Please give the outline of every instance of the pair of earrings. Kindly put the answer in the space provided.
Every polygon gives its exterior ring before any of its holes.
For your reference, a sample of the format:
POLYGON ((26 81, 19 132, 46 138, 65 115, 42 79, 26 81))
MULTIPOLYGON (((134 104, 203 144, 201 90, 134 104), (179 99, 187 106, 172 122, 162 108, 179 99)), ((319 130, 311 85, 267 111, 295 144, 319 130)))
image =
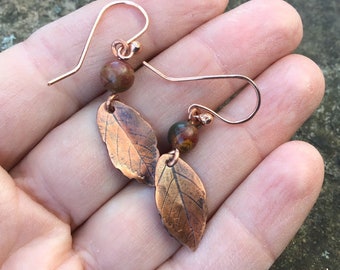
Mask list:
POLYGON ((118 100, 118 93, 128 90, 134 83, 134 70, 126 61, 139 51, 140 45, 136 40, 146 31, 149 25, 149 18, 145 10, 139 5, 130 1, 118 1, 110 3, 103 7, 98 16, 90 33, 78 64, 74 69, 48 82, 51 85, 75 73, 81 68, 87 52, 95 30, 104 12, 109 8, 118 4, 125 4, 138 9, 144 15, 145 23, 143 29, 128 41, 117 39, 111 45, 115 60, 105 65, 101 71, 101 77, 105 89, 111 91, 112 95, 99 107, 97 115, 97 123, 101 136, 107 147, 110 158, 114 166, 130 179, 135 179, 139 182, 155 187, 155 201, 163 223, 170 234, 182 244, 187 246, 193 250, 197 248, 205 230, 208 213, 205 188, 199 177, 191 167, 180 158, 180 154, 191 150, 196 144, 198 140, 198 128, 210 124, 215 117, 229 124, 238 124, 243 123, 251 119, 259 109, 261 101, 260 91, 255 83, 247 77, 242 75, 219 75, 175 78, 166 76, 146 62, 142 64, 166 80, 178 82, 209 79, 218 79, 235 78, 244 80, 254 88, 257 100, 256 106, 246 118, 238 121, 229 121, 207 107, 197 104, 191 105, 188 110, 188 120, 176 123, 169 129, 168 138, 172 148, 170 152, 160 156, 157 147, 157 139, 152 128, 141 116, 138 112, 118 100))

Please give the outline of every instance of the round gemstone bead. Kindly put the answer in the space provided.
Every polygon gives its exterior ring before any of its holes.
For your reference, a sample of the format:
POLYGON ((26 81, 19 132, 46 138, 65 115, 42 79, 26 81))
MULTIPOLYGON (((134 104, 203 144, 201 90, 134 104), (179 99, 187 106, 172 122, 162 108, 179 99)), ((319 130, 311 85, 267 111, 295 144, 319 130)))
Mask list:
POLYGON ((168 140, 171 145, 173 149, 177 149, 182 153, 188 152, 190 150, 194 148, 198 141, 198 130, 196 126, 192 123, 189 121, 183 121, 175 123, 171 126, 168 132, 168 140))
POLYGON ((121 60, 116 60, 106 64, 102 69, 100 75, 105 89, 110 91, 114 94, 128 90, 133 84, 134 80, 134 71, 132 67, 126 62, 121 60))

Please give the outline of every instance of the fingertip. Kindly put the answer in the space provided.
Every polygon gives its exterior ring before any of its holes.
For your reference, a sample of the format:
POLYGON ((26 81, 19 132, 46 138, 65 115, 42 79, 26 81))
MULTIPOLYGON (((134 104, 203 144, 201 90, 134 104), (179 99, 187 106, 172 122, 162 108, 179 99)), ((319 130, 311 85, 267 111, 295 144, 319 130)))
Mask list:
MULTIPOLYGON (((260 164, 258 169, 261 174, 268 175, 262 178, 264 184, 256 186, 260 189, 263 189, 264 194, 271 191, 276 192, 280 191, 280 196, 282 196, 282 203, 286 204, 301 204, 307 206, 306 213, 312 206, 316 200, 320 191, 323 180, 324 172, 324 165, 322 156, 316 148, 308 143, 301 141, 290 141, 280 146, 266 157, 267 158, 260 164), (265 189, 267 185, 268 190, 265 189)), ((258 173, 255 170, 255 175, 258 173)))
MULTIPOLYGON (((303 24, 300 15, 294 7, 285 1, 276 0, 271 3, 273 6, 272 10, 275 12, 268 11, 266 21, 267 23, 271 24, 274 29, 276 29, 276 35, 275 41, 276 43, 272 44, 275 48, 278 44, 282 43, 285 44, 286 42, 288 47, 289 45, 292 51, 296 49, 301 42, 303 37, 303 24)), ((264 6, 265 5, 269 4, 264 0, 258 0, 263 2, 264 6)))
POLYGON ((322 70, 319 67, 314 61, 305 56, 297 54, 293 54, 282 59, 284 64, 281 67, 287 72, 281 73, 284 77, 281 77, 282 83, 289 84, 292 91, 294 102, 291 102, 291 106, 295 106, 295 110, 298 110, 302 112, 308 112, 305 117, 301 119, 304 122, 310 115, 320 104, 324 95, 325 87, 325 81, 322 70))
POLYGON ((323 160, 318 150, 306 142, 298 141, 291 141, 280 146, 269 155, 259 167, 264 173, 261 183, 256 184, 259 190, 258 199, 263 201, 258 203, 258 214, 251 222, 254 226, 254 234, 265 243, 267 244, 275 257, 278 257, 294 236, 300 227, 318 198, 321 188, 324 176, 324 169, 323 160))
MULTIPOLYGON (((242 28, 242 32, 246 33, 245 40, 251 40, 252 36, 256 36, 258 33, 263 32, 263 39, 269 40, 273 41, 266 48, 268 54, 275 52, 286 54, 288 47, 291 51, 295 50, 302 40, 303 34, 303 25, 301 17, 295 8, 285 1, 279 0, 270 1, 262 0, 257 0, 253 1, 249 1, 230 11, 231 19, 237 24, 242 24, 237 19, 241 13, 243 17, 248 17, 244 22, 245 24, 242 28), (253 24, 248 22, 254 22, 257 17, 261 17, 261 27, 253 28, 253 24), (247 34, 247 29, 251 33, 247 34)), ((235 34, 240 30, 235 26, 235 34)), ((257 47, 261 48, 261 42, 257 47)), ((238 47, 244 45, 238 43, 238 47)), ((263 42, 262 46, 265 46, 265 42, 263 42)), ((255 45, 252 50, 256 50, 255 45)), ((265 57, 265 55, 260 55, 258 56, 265 57)))
POLYGON ((286 10, 286 15, 284 12, 280 13, 281 22, 283 31, 281 31, 287 35, 287 36, 291 37, 291 36, 295 37, 296 44, 300 44, 302 40, 303 36, 303 24, 302 19, 299 13, 294 6, 287 2, 286 1, 276 0, 277 4, 282 6, 281 11, 286 10))
MULTIPOLYGON (((277 34, 280 38, 277 38, 277 42, 283 42, 290 41, 293 49, 299 45, 302 39, 303 35, 303 24, 300 15, 296 9, 290 4, 285 1, 279 0, 274 0, 276 1, 271 1, 274 8, 273 9, 274 11, 271 15, 269 10, 268 15, 270 18, 266 19, 267 23, 272 24, 277 30, 277 34)), ((264 5, 268 5, 268 2, 264 0, 257 0, 262 1, 264 5)))
POLYGON ((322 158, 319 152, 312 146, 307 143, 298 141, 291 141, 280 146, 268 155, 240 186, 233 193, 228 199, 223 207, 227 207, 240 222, 242 224, 241 228, 247 230, 264 246, 271 258, 277 258, 288 244, 300 227, 314 204, 320 192, 322 184, 324 171, 322 158))
POLYGON ((304 73, 299 76, 302 83, 304 83, 305 87, 301 87, 307 91, 305 91, 309 96, 309 98, 313 98, 316 102, 317 106, 321 101, 325 92, 325 78, 323 72, 316 62, 306 56, 297 54, 294 54, 290 57, 296 58, 299 63, 299 70, 304 73))
POLYGON ((298 168, 287 171, 288 175, 284 178, 289 179, 296 179, 289 183, 293 187, 288 189, 292 191, 291 196, 295 195, 296 199, 311 198, 311 208, 316 200, 320 192, 324 177, 324 163, 323 158, 320 153, 315 147, 308 143, 303 141, 292 141, 285 144, 282 147, 281 159, 286 159, 289 153, 294 153, 289 155, 290 159, 289 163, 298 168))

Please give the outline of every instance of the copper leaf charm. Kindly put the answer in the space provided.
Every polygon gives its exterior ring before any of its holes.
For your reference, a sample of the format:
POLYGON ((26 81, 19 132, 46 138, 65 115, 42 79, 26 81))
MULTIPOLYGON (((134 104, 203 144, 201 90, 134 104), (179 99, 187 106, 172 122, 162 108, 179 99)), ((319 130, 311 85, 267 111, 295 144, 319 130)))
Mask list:
POLYGON ((206 194, 205 189, 200 179, 191 167, 179 158, 177 162, 172 168, 167 165, 167 161, 171 159, 171 154, 163 154, 157 163, 155 179, 156 192, 155 193, 156 205, 161 216, 162 222, 170 234, 181 243, 189 247, 193 250, 196 249, 203 235, 205 229, 208 212, 206 202, 206 194))
POLYGON ((149 185, 154 185, 154 177, 155 169, 159 153, 157 147, 157 140, 154 132, 151 126, 141 117, 139 113, 130 107, 118 101, 113 101, 114 111, 112 114, 106 108, 106 104, 104 103, 99 107, 97 117, 97 123, 103 140, 106 144, 113 165, 123 173, 127 177, 149 185))

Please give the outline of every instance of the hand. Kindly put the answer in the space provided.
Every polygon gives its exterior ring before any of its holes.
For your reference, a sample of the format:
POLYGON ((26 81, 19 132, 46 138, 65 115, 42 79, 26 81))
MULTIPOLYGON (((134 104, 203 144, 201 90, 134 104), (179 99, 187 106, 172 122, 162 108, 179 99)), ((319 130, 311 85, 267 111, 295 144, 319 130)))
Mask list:
MULTIPOLYGON (((229 126, 216 120, 212 125, 200 131, 200 140, 195 150, 182 157, 200 176, 206 188, 210 215, 206 232, 196 252, 181 246, 168 235, 161 223, 155 206, 153 189, 126 179, 111 163, 96 126, 96 109, 105 100, 98 74, 101 67, 112 58, 109 45, 116 38, 130 38, 142 25, 138 11, 122 6, 109 9, 97 30, 83 68, 75 75, 48 89, 47 81, 74 67, 94 20, 105 1, 96 1, 72 14, 39 30, 23 43, 1 53, 0 126, 0 205, 0 263, 4 269, 151 269, 159 267, 163 269, 267 269, 274 262, 298 230, 318 196, 323 178, 323 163, 319 153, 311 146, 303 142, 287 142, 319 104, 323 94, 324 84, 322 73, 312 61, 300 55, 291 54, 302 38, 302 24, 297 12, 284 1, 251 1, 221 16, 227 1, 142 1, 151 19, 150 29, 139 39, 144 49, 130 62, 137 69, 134 87, 120 96, 122 101, 138 110, 155 129, 162 152, 167 151, 166 134, 171 124, 186 117, 187 106, 193 103, 199 103, 215 108, 225 100, 236 86, 235 81, 221 80, 217 82, 171 83, 157 77, 140 64, 143 60, 152 58, 151 63, 169 75, 182 76, 239 73, 255 79, 262 92, 262 105, 257 115, 249 122, 236 126, 229 126)), ((232 105, 224 108, 221 113, 227 116, 229 108, 238 109, 232 105)))

